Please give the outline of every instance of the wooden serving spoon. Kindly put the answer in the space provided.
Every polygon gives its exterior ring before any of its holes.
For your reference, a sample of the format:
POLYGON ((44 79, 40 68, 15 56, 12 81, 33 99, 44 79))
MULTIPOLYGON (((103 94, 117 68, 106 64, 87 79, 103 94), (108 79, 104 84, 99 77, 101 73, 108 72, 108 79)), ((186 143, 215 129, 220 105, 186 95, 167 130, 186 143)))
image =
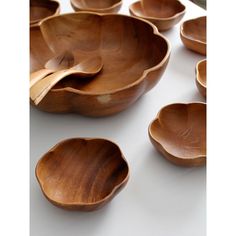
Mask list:
POLYGON ((31 99, 35 104, 36 105, 40 103, 40 102, 46 95, 54 85, 67 76, 72 74, 78 76, 81 80, 81 77, 91 77, 99 73, 101 70, 103 66, 102 60, 100 56, 96 56, 96 57, 86 59, 86 60, 82 61, 78 64, 69 69, 64 69, 56 72, 47 76, 43 79, 40 80, 36 83, 30 88, 30 95, 31 99))
POLYGON ((48 61, 47 61, 45 65, 44 64, 45 69, 42 69, 35 72, 31 73, 30 78, 30 88, 36 83, 48 75, 60 70, 67 69, 71 68, 74 64, 74 57, 72 53, 67 51, 65 51, 65 52, 52 58, 48 61))

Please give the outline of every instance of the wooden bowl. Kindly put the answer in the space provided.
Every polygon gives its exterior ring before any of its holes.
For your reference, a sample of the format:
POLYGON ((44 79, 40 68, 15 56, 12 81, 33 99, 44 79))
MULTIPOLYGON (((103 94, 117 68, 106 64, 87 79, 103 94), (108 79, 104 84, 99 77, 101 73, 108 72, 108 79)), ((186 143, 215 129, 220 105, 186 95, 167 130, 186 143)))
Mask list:
POLYGON ((36 107, 42 110, 49 112, 63 113, 68 112, 76 112, 84 115, 93 116, 104 116, 114 114, 127 108, 145 93, 155 86, 163 74, 168 63, 170 52, 170 45, 167 39, 157 31, 156 27, 147 21, 124 15, 108 14, 101 14, 85 12, 77 12, 48 18, 40 23, 41 34, 38 27, 31 30, 32 37, 37 37, 38 43, 34 42, 31 46, 31 72, 40 69, 40 64, 42 67, 52 52, 56 54, 62 53, 66 50, 74 52, 75 62, 85 58, 98 55, 102 58, 103 64, 103 68, 101 72, 94 77, 83 80, 79 80, 72 76, 68 76, 54 86, 45 97, 36 107))
POLYGON ((30 24, 31 26, 36 25, 43 19, 50 16, 57 15, 59 14, 60 10, 60 5, 58 1, 52 0, 30 0, 30 24))
POLYGON ((127 183, 129 176, 129 167, 122 153, 118 146, 109 140, 101 139, 73 138, 61 142, 48 151, 39 161, 36 167, 36 175, 42 191, 47 199, 56 206, 66 209, 71 210, 92 211, 100 208, 110 201, 127 183))
POLYGON ((200 61, 199 61, 196 66, 195 72, 196 76, 196 84, 199 91, 202 95, 203 96, 206 98, 206 93, 207 87, 206 82, 207 78, 206 80, 206 74, 207 60, 205 59, 200 61))
POLYGON ((180 1, 176 0, 143 0, 143 4, 141 1, 135 2, 134 3, 130 5, 129 10, 131 15, 145 19, 151 22, 156 26, 157 26, 158 30, 163 31, 167 30, 171 28, 175 25, 180 22, 180 21, 183 17, 185 13, 185 7, 180 1))
POLYGON ((72 8, 76 11, 85 11, 103 13, 115 13, 119 11, 122 5, 122 0, 70 0, 72 8))
POLYGON ((180 29, 180 33, 181 39, 184 45, 189 49, 198 53, 203 54, 201 55, 206 55, 206 44, 207 46, 206 37, 206 20, 207 20, 206 16, 202 16, 204 17, 201 17, 193 19, 186 21, 181 25, 180 29))
POLYGON ((188 104, 172 104, 168 105, 161 109, 154 121, 150 124, 149 129, 149 136, 151 141, 154 146, 159 152, 163 154, 166 159, 177 165, 184 166, 198 166, 205 165, 206 161, 206 103, 190 103, 188 104))

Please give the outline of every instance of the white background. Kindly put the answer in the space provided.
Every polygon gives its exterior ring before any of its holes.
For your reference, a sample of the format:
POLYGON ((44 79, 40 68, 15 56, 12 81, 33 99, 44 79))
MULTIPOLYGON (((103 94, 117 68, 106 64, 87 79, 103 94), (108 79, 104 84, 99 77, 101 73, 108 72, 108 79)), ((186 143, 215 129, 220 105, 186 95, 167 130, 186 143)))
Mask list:
MULTIPOLYGON (((156 152, 149 140, 147 131, 149 123, 153 120, 160 108, 170 103, 180 102, 205 101, 198 92, 195 83, 195 66, 198 61, 205 58, 184 48, 179 36, 179 24, 168 32, 162 33, 170 40, 172 47, 171 58, 166 70, 159 84, 126 111, 110 117, 102 118, 90 118, 75 114, 58 115, 41 112, 31 106, 30 125, 30 165, 31 175, 30 179, 31 197, 31 236, 71 236, 75 235, 88 236, 116 236, 120 235, 143 236, 206 236, 206 231, 206 179, 205 167, 197 168, 183 168, 172 165, 156 152), (111 139, 119 145, 129 164, 130 170, 130 179, 126 187, 114 198, 112 202, 99 211, 88 213, 67 211, 57 208, 49 203, 42 194, 34 174, 35 166, 40 157, 59 141, 72 137, 99 137, 111 139)), ((188 1, 182 1, 186 6, 186 14, 183 20, 205 15, 205 11, 188 1)), ((69 1, 61 0, 61 12, 72 12, 69 1)), ((128 14, 128 6, 132 1, 125 0, 119 13, 128 14)))

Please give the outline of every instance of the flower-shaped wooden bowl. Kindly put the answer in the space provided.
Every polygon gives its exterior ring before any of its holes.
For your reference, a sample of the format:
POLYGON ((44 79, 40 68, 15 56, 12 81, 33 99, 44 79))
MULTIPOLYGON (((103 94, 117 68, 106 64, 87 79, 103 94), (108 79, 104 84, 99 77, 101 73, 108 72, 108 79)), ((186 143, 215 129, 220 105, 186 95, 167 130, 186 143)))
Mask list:
POLYGON ((180 1, 176 0, 143 0, 142 2, 140 1, 134 3, 130 5, 129 10, 131 15, 145 19, 151 22, 155 25, 157 26, 158 30, 163 31, 167 30, 171 28, 175 25, 180 22, 180 21, 183 17, 185 13, 185 7, 180 1))
POLYGON ((207 78, 205 77, 207 77, 206 73, 207 61, 206 59, 199 61, 196 66, 195 72, 196 76, 196 84, 199 91, 202 95, 203 96, 206 98, 207 84, 206 86, 207 80, 206 82, 207 78))
POLYGON ((202 103, 190 103, 188 104, 171 104, 161 109, 154 121, 150 124, 149 129, 149 136, 152 143, 157 150, 163 154, 166 159, 177 165, 186 166, 200 166, 206 164, 206 104, 202 103))
POLYGON ((92 56, 101 56, 103 63, 103 68, 101 72, 94 77, 83 80, 79 80, 72 76, 68 76, 55 85, 45 97, 37 106, 37 108, 49 112, 63 113, 68 112, 77 112, 84 115, 93 116, 101 116, 110 115, 121 111, 127 108, 136 101, 141 96, 155 86, 163 74, 168 63, 170 52, 170 45, 167 39, 158 32, 156 27, 147 21, 128 16, 112 14, 101 14, 85 12, 78 12, 48 18, 41 22, 40 29, 36 27, 31 30, 31 72, 42 68, 45 63, 53 53, 58 54, 63 53, 65 50, 73 52, 76 62, 92 56))
POLYGON ((30 24, 31 26, 39 24, 40 21, 47 17, 55 15, 58 15, 60 11, 60 5, 58 1, 54 0, 30 0, 30 24))
POLYGON ((203 54, 201 55, 206 55, 206 44, 207 46, 206 37, 206 20, 207 20, 206 16, 202 16, 204 17, 201 17, 193 19, 186 21, 181 25, 180 29, 180 33, 181 39, 184 45, 189 49, 198 53, 203 54))
POLYGON ((103 13, 115 13, 119 11, 122 5, 122 0, 70 0, 72 8, 76 11, 85 11, 103 13))
POLYGON ((129 176, 129 167, 118 146, 112 142, 107 140, 101 139, 73 138, 61 142, 48 151, 39 161, 36 167, 36 176, 37 178, 43 193, 50 202, 59 207, 70 210, 75 210, 90 211, 95 210, 103 206, 107 203, 124 187, 128 180, 129 176))

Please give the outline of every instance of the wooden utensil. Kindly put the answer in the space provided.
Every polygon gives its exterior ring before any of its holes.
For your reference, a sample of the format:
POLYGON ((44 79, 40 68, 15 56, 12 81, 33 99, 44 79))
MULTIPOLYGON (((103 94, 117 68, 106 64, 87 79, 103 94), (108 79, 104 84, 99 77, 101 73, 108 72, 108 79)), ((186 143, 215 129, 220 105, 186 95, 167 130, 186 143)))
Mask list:
POLYGON ((51 203, 59 207, 70 210, 92 211, 100 208, 109 202, 127 183, 129 176, 129 169, 128 164, 123 155, 119 147, 114 143, 108 140, 96 138, 92 139, 88 138, 74 138, 65 140, 59 143, 46 153, 39 161, 36 167, 36 176, 41 188, 42 192, 51 203))
MULTIPOLYGON (((75 75, 76 76, 80 79, 88 77, 92 77, 100 72, 103 66, 101 57, 93 57, 95 58, 90 58, 83 61, 69 69, 63 69, 47 76, 39 81, 30 88, 30 96, 31 100, 35 103, 35 105, 39 104, 40 102, 54 86, 54 85, 67 76, 71 75, 75 75)), ((57 68, 57 60, 53 60, 48 62, 49 65, 50 63, 50 67, 54 67, 57 68)), ((74 61, 69 61, 66 58, 64 65, 65 63, 67 67, 69 65, 74 61)), ((45 75, 45 72, 41 73, 45 75)), ((46 68, 46 72, 48 72, 47 70, 46 68)))
POLYGON ((158 32, 156 27, 152 24, 146 21, 129 16, 110 14, 105 15, 86 12, 78 12, 76 13, 66 14, 48 18, 41 22, 40 29, 31 30, 32 37, 31 56, 31 71, 42 69, 44 65, 53 55, 48 56, 52 51, 57 54, 63 53, 66 50, 73 52, 76 62, 81 58, 90 58, 93 56, 101 56, 104 65, 102 71, 95 78, 83 80, 74 78, 70 76, 56 84, 47 95, 36 107, 44 111, 59 113, 74 112, 90 116, 104 116, 117 113, 127 108, 136 101, 145 93, 155 86, 163 74, 168 63, 170 52, 170 45, 168 40, 158 32), (45 45, 51 45, 47 52, 45 45), (33 39, 38 40, 37 45, 33 39))
POLYGON ((122 0, 70 0, 72 8, 76 11, 86 11, 102 13, 114 13, 118 12, 121 7, 122 3, 122 0))
POLYGON ((181 39, 184 45, 189 49, 198 53, 203 54, 201 55, 206 55, 206 44, 207 46, 206 37, 206 23, 207 17, 205 16, 201 17, 200 17, 183 22, 180 28, 180 33, 181 39))
POLYGON ((73 54, 67 51, 63 53, 52 58, 48 61, 47 61, 45 65, 45 69, 42 69, 35 72, 31 73, 30 78, 30 88, 36 83, 48 75, 53 73, 56 71, 63 70, 71 68, 74 64, 74 58, 73 54))
POLYGON ((154 121, 150 123, 149 130, 149 136, 152 143, 157 150, 168 160, 177 165, 186 166, 198 166, 205 165, 206 161, 206 103, 194 103, 184 104, 178 103, 180 104, 172 104, 168 105, 161 109, 154 121))
POLYGON ((202 95, 203 96, 206 98, 206 94, 207 88, 206 82, 207 78, 206 80, 207 75, 206 77, 207 60, 205 59, 200 61, 199 61, 196 66, 195 72, 196 76, 195 75, 196 79, 195 79, 197 87, 199 91, 202 95))
POLYGON ((60 10, 60 5, 58 1, 52 0, 30 0, 30 24, 31 26, 36 25, 42 20, 45 18, 50 16, 59 14, 60 10))
POLYGON ((157 26, 158 30, 163 31, 167 30, 171 28, 175 25, 180 22, 180 21, 183 17, 185 13, 185 7, 180 1, 176 0, 143 0, 135 2, 134 3, 130 5, 129 10, 131 15, 142 18, 151 22, 155 25, 157 26))

